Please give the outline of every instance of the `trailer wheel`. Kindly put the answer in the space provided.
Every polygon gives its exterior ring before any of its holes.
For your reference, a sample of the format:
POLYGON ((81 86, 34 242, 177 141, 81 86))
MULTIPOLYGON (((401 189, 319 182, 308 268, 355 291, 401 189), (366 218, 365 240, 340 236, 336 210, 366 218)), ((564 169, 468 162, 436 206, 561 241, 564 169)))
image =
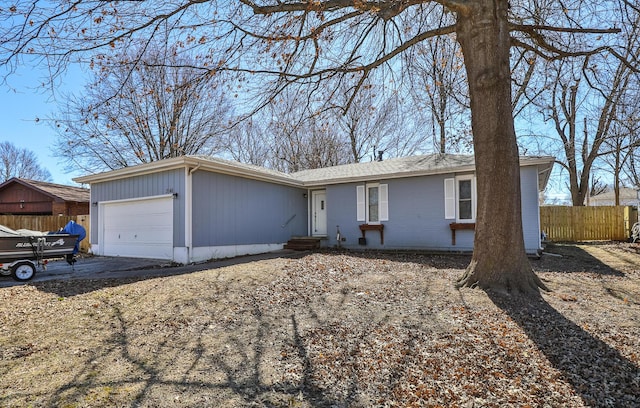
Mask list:
POLYGON ((36 270, 35 266, 29 262, 19 262, 12 267, 12 276, 15 280, 20 281, 27 281, 31 279, 35 276, 36 270))

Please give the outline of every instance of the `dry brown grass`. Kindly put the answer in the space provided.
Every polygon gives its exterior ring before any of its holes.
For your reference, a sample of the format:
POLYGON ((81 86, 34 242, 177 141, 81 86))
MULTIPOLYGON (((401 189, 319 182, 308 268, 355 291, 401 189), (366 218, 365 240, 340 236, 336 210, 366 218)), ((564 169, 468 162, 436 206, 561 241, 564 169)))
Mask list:
POLYGON ((0 289, 0 407, 264 407, 551 406, 638 406, 640 402, 640 258, 633 244, 591 246, 557 246, 551 249, 564 257, 546 256, 532 264, 552 292, 527 303, 474 290, 455 290, 453 283, 468 261, 467 257, 396 254, 316 253, 297 259, 273 259, 177 276, 133 280, 52 281, 0 289))

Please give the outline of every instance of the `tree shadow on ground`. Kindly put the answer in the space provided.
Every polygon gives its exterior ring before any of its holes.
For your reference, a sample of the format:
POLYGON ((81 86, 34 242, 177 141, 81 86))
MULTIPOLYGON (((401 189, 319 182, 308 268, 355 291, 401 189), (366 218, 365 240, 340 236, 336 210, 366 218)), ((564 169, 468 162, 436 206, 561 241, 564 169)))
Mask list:
POLYGON ((54 294, 60 297, 71 297, 106 288, 114 287, 151 279, 189 274, 209 270, 213 270, 229 266, 245 264, 262 260, 281 258, 295 259, 303 257, 306 253, 294 252, 274 252, 262 254, 237 257, 189 265, 178 266, 142 268, 111 272, 107 271, 102 271, 90 278, 75 277, 71 279, 63 278, 29 283, 40 291, 54 294))
MULTIPOLYGON (((103 289, 160 277, 175 276, 274 258, 301 258, 311 253, 306 252, 280 252, 238 257, 192 265, 164 267, 113 272, 105 271, 92 278, 65 278, 29 283, 41 291, 51 293, 61 297, 70 297, 103 289)), ((558 272, 562 273, 583 272, 596 273, 601 275, 626 276, 623 272, 613 268, 574 244, 551 244, 540 259, 530 261, 535 272, 558 272)), ((340 249, 323 249, 320 253, 330 255, 345 255, 369 259, 382 259, 394 262, 409 262, 440 270, 449 269, 465 269, 471 260, 471 254, 445 253, 438 253, 423 251, 390 251, 374 250, 356 251, 340 249)), ((640 265, 640 255, 632 254, 628 256, 637 257, 640 265)))
MULTIPOLYGON (((576 244, 572 243, 552 243, 547 245, 540 259, 533 261, 532 266, 536 272, 586 272, 595 273, 600 275, 625 276, 624 272, 612 267, 583 249, 576 244)), ((640 265, 640 256, 634 254, 630 256, 637 258, 637 260, 640 265)))
MULTIPOLYGON (((624 272, 611 267, 575 244, 550 244, 539 259, 531 258, 531 265, 536 272, 588 272, 602 275, 625 276, 624 272)), ((471 254, 465 253, 459 253, 424 251, 352 250, 325 249, 322 253, 331 254, 345 254, 356 257, 370 259, 383 259, 396 262, 409 262, 418 263, 436 269, 466 269, 471 260, 471 254)), ((634 254, 627 255, 636 258, 640 268, 640 255, 634 254)))
POLYGON ((100 346, 86 350, 83 365, 74 368, 75 374, 49 394, 29 396, 42 399, 44 406, 61 406, 82 405, 89 400, 95 406, 109 406, 124 394, 138 406, 259 406, 268 408, 297 407, 334 407, 346 405, 321 387, 317 386, 314 377, 315 371, 306 347, 303 332, 294 313, 277 321, 265 314, 258 301, 245 309, 225 298, 229 292, 239 290, 224 284, 212 291, 211 296, 199 305, 184 303, 189 307, 206 309, 198 310, 199 322, 175 320, 152 319, 153 331, 164 333, 164 337, 156 336, 156 341, 147 339, 137 322, 116 302, 103 299, 101 306, 109 311, 110 329, 100 346), (293 355, 289 363, 301 365, 301 374, 294 379, 269 377, 265 362, 270 360, 269 354, 278 353, 273 346, 287 344, 293 355), (221 326, 221 310, 212 311, 205 307, 214 297, 221 304, 239 310, 245 319, 232 320, 221 326), (113 362, 126 370, 111 378, 105 373, 113 362), (278 327, 290 327, 286 333, 278 333, 278 327))
POLYGON ((610 407, 627 407, 638 406, 640 391, 640 368, 603 341, 595 337, 557 311, 540 296, 522 299, 486 291, 493 303, 508 314, 524 331, 582 399, 587 406, 610 407))

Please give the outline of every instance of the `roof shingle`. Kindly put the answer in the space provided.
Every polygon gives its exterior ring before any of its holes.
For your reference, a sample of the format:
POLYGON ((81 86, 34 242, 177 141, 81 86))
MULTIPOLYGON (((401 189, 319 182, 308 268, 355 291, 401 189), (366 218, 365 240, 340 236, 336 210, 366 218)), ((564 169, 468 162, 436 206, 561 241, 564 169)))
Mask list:
POLYGON ((15 180, 25 185, 28 185, 36 189, 63 200, 73 202, 90 202, 90 190, 85 188, 51 183, 41 181, 17 178, 15 180))

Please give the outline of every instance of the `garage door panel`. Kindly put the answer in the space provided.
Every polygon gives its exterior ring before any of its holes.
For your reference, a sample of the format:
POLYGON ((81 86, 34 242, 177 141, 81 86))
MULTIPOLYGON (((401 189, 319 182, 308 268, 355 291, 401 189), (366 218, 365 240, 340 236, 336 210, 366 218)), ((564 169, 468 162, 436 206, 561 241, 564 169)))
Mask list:
POLYGON ((104 255, 116 256, 145 257, 149 258, 172 259, 173 255, 173 202, 171 198, 158 198, 154 199, 126 202, 110 203, 104 204, 103 239, 104 255))
POLYGON ((172 230, 169 228, 154 227, 143 230, 136 229, 130 228, 105 228, 105 236, 110 240, 125 242, 134 242, 154 244, 167 243, 172 235, 172 230))

